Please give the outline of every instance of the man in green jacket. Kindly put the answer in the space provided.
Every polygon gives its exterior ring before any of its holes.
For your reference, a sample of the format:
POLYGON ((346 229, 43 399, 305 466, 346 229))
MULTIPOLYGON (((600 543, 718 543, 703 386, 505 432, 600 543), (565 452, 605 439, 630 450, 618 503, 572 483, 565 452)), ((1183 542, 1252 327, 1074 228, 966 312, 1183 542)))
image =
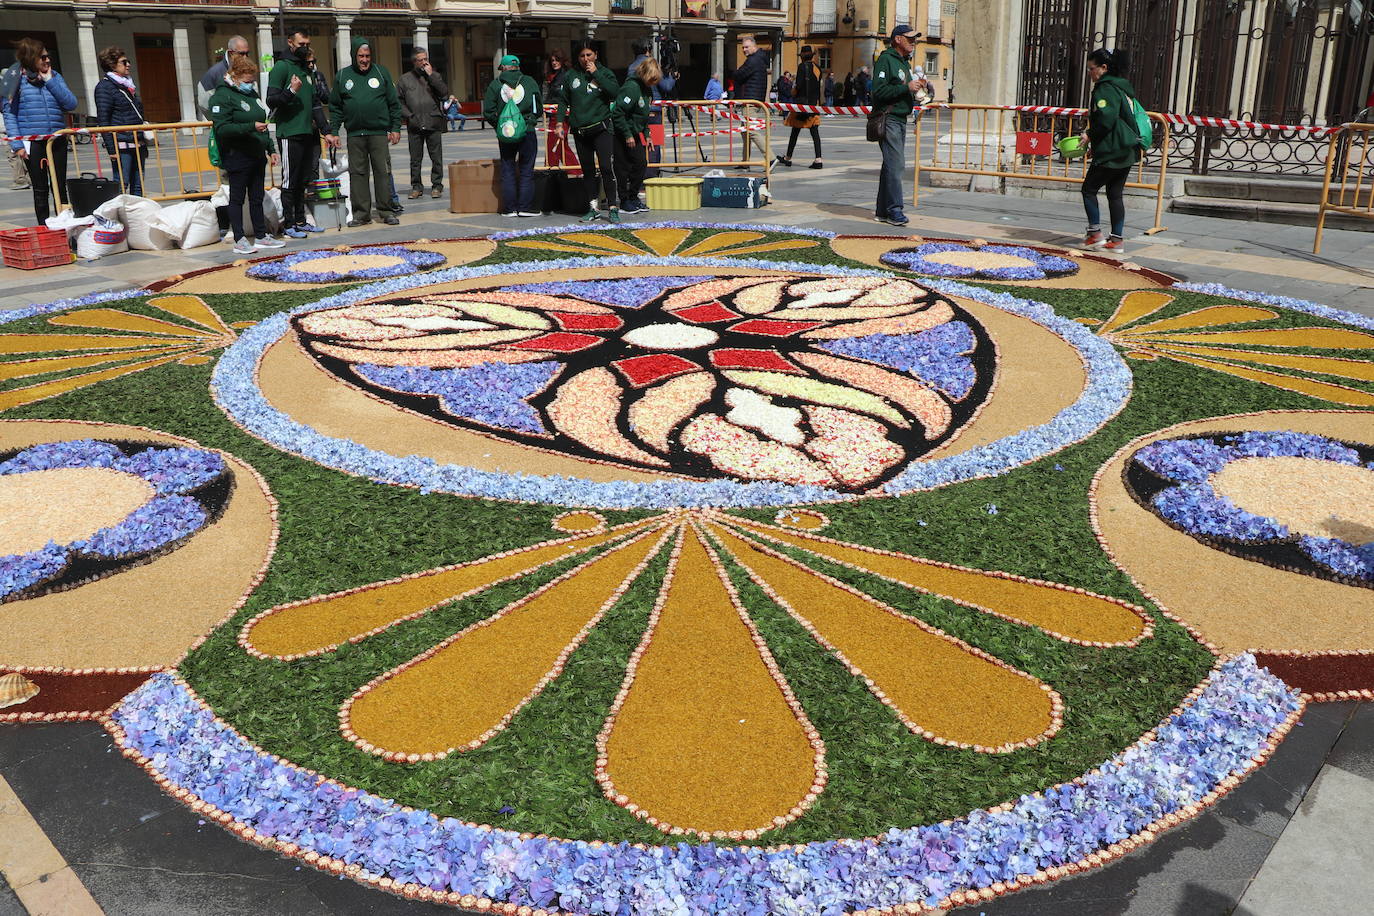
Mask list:
POLYGON ((927 85, 924 71, 908 63, 916 41, 921 35, 906 24, 899 24, 892 29, 889 48, 885 49, 875 62, 871 93, 874 109, 887 108, 880 143, 882 161, 875 213, 877 221, 900 227, 910 223, 904 212, 902 177, 905 166, 905 143, 907 120, 913 108, 913 95, 927 85))
POLYGON ((356 36, 352 42, 353 64, 338 72, 330 97, 330 134, 327 140, 332 147, 339 146, 338 130, 341 124, 347 129, 347 149, 350 179, 350 193, 353 217, 349 226, 365 225, 371 223, 372 193, 376 195, 376 207, 382 221, 390 226, 400 223, 392 207, 391 161, 388 145, 399 143, 401 112, 395 84, 389 72, 380 64, 374 63, 370 40, 356 36), (369 191, 369 173, 372 187, 369 191))
POLYGON ((311 57, 310 36, 302 30, 295 30, 287 38, 287 52, 272 68, 268 78, 267 103, 275 123, 282 172, 280 181, 284 231, 291 238, 306 238, 309 232, 317 229, 306 220, 305 195, 307 178, 318 171, 319 137, 314 116, 314 80, 305 63, 311 57))

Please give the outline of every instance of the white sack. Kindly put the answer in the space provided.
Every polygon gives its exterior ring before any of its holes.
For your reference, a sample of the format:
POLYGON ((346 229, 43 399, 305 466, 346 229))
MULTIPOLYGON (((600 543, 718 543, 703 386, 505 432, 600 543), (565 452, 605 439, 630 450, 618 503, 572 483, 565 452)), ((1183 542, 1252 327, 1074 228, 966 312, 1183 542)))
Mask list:
POLYGON ((155 250, 160 246, 153 241, 150 234, 153 217, 162 209, 160 204, 148 198, 133 195, 121 194, 95 208, 94 215, 109 219, 118 219, 127 229, 129 248, 137 250, 155 250))
POLYGON ((151 222, 150 235, 152 243, 159 247, 193 248, 215 243, 221 239, 214 207, 210 201, 184 201, 159 210, 151 222))
POLYGON ((112 254, 127 251, 129 247, 125 227, 117 220, 111 220, 95 216, 91 225, 81 229, 76 236, 76 250, 79 258, 93 260, 112 254))

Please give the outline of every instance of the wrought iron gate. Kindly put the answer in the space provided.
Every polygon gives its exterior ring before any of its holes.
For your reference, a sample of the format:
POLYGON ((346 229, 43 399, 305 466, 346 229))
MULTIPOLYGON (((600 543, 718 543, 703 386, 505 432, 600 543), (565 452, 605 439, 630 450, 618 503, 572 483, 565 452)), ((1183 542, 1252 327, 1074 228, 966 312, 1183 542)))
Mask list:
MULTIPOLYGON (((1374 0, 1026 0, 1020 103, 1072 107, 1085 105, 1091 92, 1083 60, 1092 48, 1128 48, 1132 57, 1131 80, 1144 104, 1153 110, 1292 125, 1338 124, 1356 117, 1374 86, 1374 0)), ((1177 133, 1176 165, 1197 171, 1230 170, 1292 174, 1321 174, 1326 142, 1312 139, 1304 132, 1190 127, 1177 133)))

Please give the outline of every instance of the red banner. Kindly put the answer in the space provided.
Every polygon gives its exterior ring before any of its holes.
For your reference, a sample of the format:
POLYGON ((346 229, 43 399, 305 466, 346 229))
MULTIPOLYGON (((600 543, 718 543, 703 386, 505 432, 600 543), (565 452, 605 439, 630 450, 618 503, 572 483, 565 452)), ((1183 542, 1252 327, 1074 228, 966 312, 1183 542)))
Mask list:
POLYGON ((1016 153, 1021 155, 1048 156, 1052 153, 1052 134, 1048 132, 1023 132, 1016 132, 1016 153))

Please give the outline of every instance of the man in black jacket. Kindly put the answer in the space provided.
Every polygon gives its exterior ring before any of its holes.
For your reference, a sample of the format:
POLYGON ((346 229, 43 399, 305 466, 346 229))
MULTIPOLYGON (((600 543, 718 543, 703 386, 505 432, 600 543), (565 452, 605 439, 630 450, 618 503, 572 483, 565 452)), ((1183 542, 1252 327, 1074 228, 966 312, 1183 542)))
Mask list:
POLYGON ((447 118, 443 111, 443 101, 449 96, 449 89, 441 76, 435 72, 426 49, 416 48, 412 57, 412 68, 400 77, 397 88, 403 116, 407 124, 411 183, 410 200, 423 196, 422 171, 424 152, 428 150, 431 166, 432 197, 439 198, 443 195, 444 168, 442 146, 443 134, 447 127, 447 118))
MULTIPOLYGON (((741 50, 745 56, 743 63, 733 72, 734 92, 733 98, 739 100, 750 99, 766 103, 768 94, 770 58, 768 52, 758 48, 753 35, 741 36, 741 50)), ((745 131, 745 159, 749 158, 750 145, 756 145, 764 162, 772 160, 771 152, 768 148, 767 135, 761 131, 745 131)), ((754 118, 762 114, 763 119, 769 117, 767 110, 744 105, 735 111, 736 115, 754 118)))

